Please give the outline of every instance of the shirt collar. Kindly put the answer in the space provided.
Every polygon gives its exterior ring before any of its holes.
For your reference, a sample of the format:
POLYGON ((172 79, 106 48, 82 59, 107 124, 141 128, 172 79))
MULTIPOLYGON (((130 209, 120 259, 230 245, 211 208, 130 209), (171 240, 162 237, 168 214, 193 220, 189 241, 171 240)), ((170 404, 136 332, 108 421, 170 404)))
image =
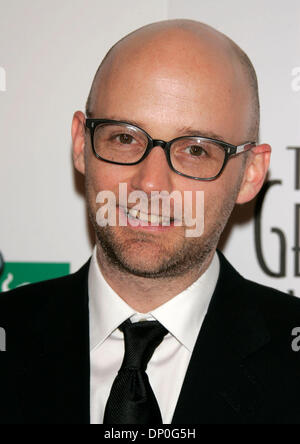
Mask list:
POLYGON ((158 321, 184 346, 191 352, 192 352, 198 336, 200 328, 206 314, 219 277, 220 267, 220 262, 217 254, 215 254, 213 260, 208 269, 202 276, 189 287, 179 294, 164 304, 147 314, 139 314, 124 301, 109 285, 106 281, 101 271, 97 261, 97 247, 95 246, 90 264, 88 281, 89 289, 90 333, 90 347, 91 351, 102 344, 126 319, 131 318, 132 322, 136 322, 142 318, 149 320, 154 319, 158 321))

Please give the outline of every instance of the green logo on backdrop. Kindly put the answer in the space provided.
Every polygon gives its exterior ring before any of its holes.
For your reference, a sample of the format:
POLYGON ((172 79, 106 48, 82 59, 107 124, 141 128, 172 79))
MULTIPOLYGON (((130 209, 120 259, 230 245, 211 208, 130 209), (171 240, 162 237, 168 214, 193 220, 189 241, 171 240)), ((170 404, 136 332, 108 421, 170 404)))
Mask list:
POLYGON ((0 277, 0 292, 11 290, 17 287, 32 283, 38 282, 67 275, 70 273, 70 263, 32 263, 26 262, 22 263, 6 262, 0 277))

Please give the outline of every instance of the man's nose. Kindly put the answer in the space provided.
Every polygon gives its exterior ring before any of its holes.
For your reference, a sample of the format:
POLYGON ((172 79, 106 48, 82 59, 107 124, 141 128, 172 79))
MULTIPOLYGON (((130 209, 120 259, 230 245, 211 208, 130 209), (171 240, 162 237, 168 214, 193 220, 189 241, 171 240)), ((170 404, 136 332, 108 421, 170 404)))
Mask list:
POLYGON ((176 174, 170 169, 164 149, 156 144, 146 158, 139 164, 135 166, 136 170, 132 178, 132 187, 136 190, 140 190, 148 193, 152 191, 167 191, 171 193, 173 189, 172 184, 172 176, 176 174))

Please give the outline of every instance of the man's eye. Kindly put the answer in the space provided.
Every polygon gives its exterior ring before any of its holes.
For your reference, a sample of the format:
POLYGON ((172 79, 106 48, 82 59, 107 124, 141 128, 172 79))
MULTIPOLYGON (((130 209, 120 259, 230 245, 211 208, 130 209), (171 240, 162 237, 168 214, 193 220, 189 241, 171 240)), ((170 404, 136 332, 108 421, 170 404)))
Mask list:
POLYGON ((198 145, 193 145, 186 148, 188 154, 190 154, 195 157, 202 157, 206 155, 207 155, 207 153, 204 148, 198 145))
POLYGON ((131 144, 134 140, 133 136, 132 136, 128 134, 121 134, 116 137, 117 141, 121 143, 122 144, 131 144))

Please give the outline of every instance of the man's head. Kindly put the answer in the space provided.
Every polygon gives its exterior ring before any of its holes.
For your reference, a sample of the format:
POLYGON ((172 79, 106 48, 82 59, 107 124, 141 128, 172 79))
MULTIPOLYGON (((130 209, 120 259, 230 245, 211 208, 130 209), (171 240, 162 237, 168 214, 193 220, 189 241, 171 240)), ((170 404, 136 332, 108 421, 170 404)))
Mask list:
MULTIPOLYGON (((99 86, 101 77, 101 72, 105 66, 111 61, 118 50, 122 51, 122 45, 129 44, 142 35, 151 39, 155 34, 163 39, 166 34, 170 35, 174 30, 175 44, 173 50, 177 53, 176 38, 180 41, 182 36, 188 37, 189 32, 191 37, 196 39, 204 45, 206 40, 212 43, 214 39, 216 44, 223 42, 223 50, 231 53, 231 58, 235 59, 235 63, 238 63, 243 71, 247 85, 250 94, 251 110, 249 117, 248 140, 258 140, 259 133, 260 113, 260 109, 258 87, 256 72, 250 60, 247 55, 238 45, 225 35, 217 31, 213 28, 205 24, 190 20, 171 20, 167 21, 154 23, 137 30, 125 37, 114 45, 106 55, 99 67, 95 75, 86 104, 86 116, 89 118, 95 116, 93 111, 97 98, 97 90, 99 86)), ((188 48, 184 47, 185 43, 183 40, 181 49, 185 52, 188 48)), ((195 47, 197 53, 199 48, 195 47)), ((197 64, 196 59, 195 68, 197 64)))
MULTIPOLYGON (((201 269, 213 253, 235 204, 248 202, 256 196, 264 182, 270 159, 270 146, 258 145, 249 153, 232 158, 219 178, 210 182, 203 182, 181 176, 170 169, 163 148, 156 146, 142 163, 129 166, 111 164, 98 159, 93 155, 89 132, 85 127, 85 116, 80 111, 74 114, 72 130, 75 167, 86 176, 86 188, 89 213, 95 228, 98 246, 109 262, 120 270, 144 277, 163 277, 178 276, 188 272, 193 268, 201 269), (129 191, 141 190, 150 197, 152 191, 184 192, 190 191, 195 195, 197 190, 205 193, 205 233, 199 238, 185 238, 185 227, 173 227, 165 231, 152 232, 124 227, 99 227, 96 222, 96 197, 99 192, 105 190, 113 191, 118 196, 119 183, 126 183, 129 191)), ((250 61, 240 48, 227 37, 207 25, 187 20, 175 20, 148 25, 124 38, 111 49, 97 71, 87 103, 87 117, 119 120, 135 123, 149 133, 153 139, 168 141, 190 133, 215 138, 237 146, 258 139, 259 125, 259 105, 256 76, 250 61)))

